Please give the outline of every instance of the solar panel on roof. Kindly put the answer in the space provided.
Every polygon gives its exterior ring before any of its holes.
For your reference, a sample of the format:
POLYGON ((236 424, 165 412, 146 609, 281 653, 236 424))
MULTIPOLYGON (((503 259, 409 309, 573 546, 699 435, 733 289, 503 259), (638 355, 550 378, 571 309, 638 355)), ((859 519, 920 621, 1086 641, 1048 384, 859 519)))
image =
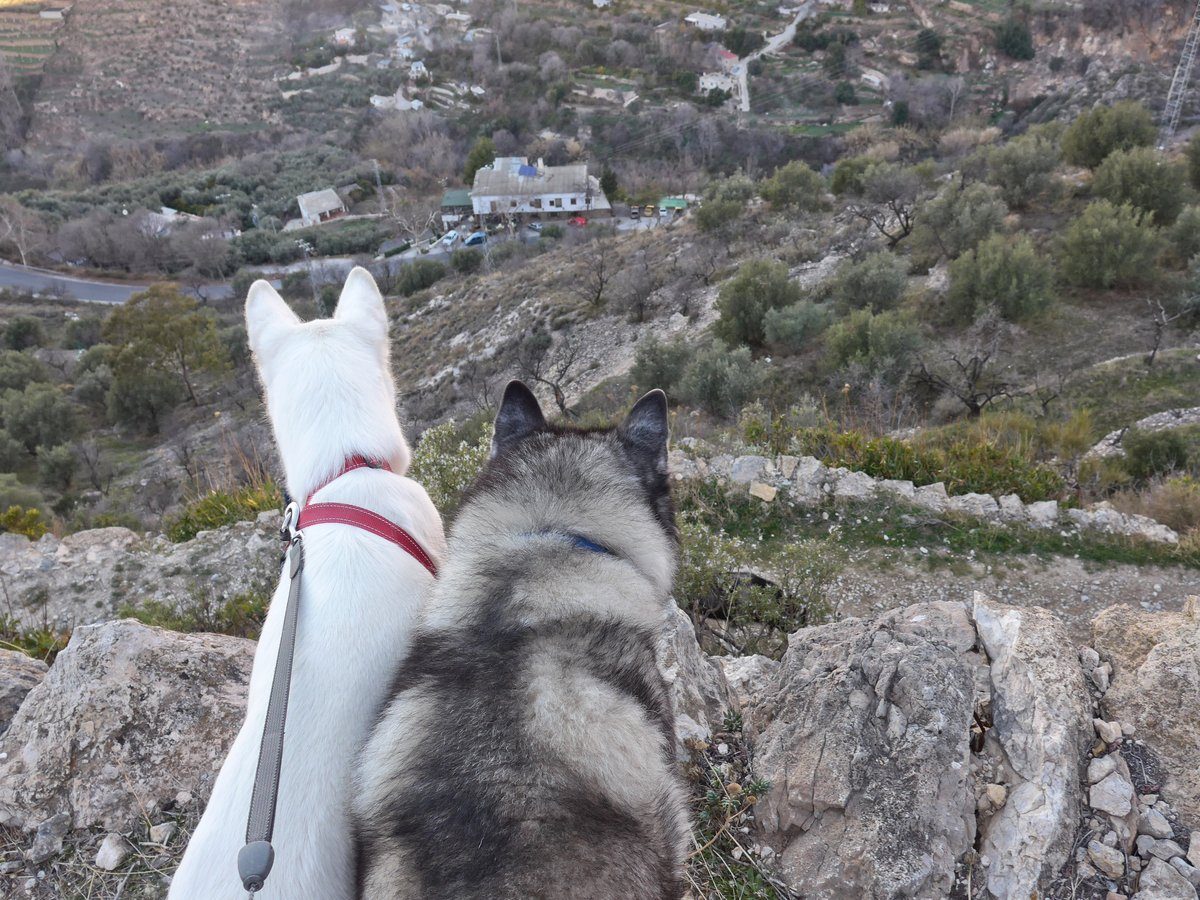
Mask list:
POLYGON ((537 175, 537 170, 535 166, 529 165, 521 165, 518 169, 518 175, 525 177, 533 177, 537 175))

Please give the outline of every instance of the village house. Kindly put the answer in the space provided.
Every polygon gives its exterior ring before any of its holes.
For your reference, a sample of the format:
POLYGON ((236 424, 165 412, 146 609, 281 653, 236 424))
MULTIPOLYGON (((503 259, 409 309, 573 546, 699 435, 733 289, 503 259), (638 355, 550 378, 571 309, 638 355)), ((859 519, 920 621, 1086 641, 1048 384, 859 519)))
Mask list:
POLYGON ((355 45, 357 40, 357 33, 355 28, 351 27, 345 27, 335 30, 333 37, 333 44, 338 47, 351 47, 355 45))
POLYGON ((729 74, 723 73, 704 73, 699 76, 698 89, 700 93, 707 93, 714 90, 733 92, 735 87, 735 83, 733 77, 729 74))
POLYGON ((725 71, 732 71, 738 64, 739 58, 736 54, 729 50, 718 45, 712 45, 716 47, 716 57, 721 68, 725 71))
POLYGON ((596 178, 588 174, 586 164, 547 166, 540 160, 531 165, 525 157, 497 157, 491 166, 478 169, 470 194, 473 212, 480 220, 490 216, 541 217, 611 216, 611 207, 596 178))
POLYGON ((599 9, 608 7, 612 5, 612 0, 592 0, 594 7, 599 9))
POLYGON ((297 198, 302 226, 307 227, 323 223, 347 214, 347 209, 343 200, 333 188, 328 188, 299 195, 297 198))
POLYGON ((718 15, 700 12, 693 12, 684 18, 684 22, 693 26, 702 31, 708 32, 721 31, 725 30, 727 25, 727 20, 723 17, 718 15))
POLYGON ((411 62, 409 69, 409 77, 414 80, 421 79, 429 77, 429 72, 423 61, 418 60, 411 62))
POLYGON ((452 229, 473 213, 471 190, 465 189, 447 189, 443 194, 440 206, 441 221, 444 229, 452 229))

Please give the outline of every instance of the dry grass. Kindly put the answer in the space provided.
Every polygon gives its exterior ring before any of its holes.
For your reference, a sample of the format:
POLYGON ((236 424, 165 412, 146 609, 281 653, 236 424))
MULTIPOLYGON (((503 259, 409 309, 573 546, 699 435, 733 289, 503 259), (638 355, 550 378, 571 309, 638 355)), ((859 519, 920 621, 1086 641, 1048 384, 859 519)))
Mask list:
POLYGON ((1190 477, 1177 477, 1157 481, 1141 491, 1123 491, 1113 496, 1111 501, 1114 507, 1121 511, 1150 517, 1170 527, 1181 535, 1200 534, 1200 481, 1190 477))

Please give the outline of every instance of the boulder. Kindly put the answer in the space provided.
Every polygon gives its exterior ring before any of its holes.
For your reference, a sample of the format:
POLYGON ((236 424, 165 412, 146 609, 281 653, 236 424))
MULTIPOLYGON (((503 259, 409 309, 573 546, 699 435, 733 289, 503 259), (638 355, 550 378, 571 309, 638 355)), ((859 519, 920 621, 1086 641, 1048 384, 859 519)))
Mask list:
POLYGON ((1184 876, 1167 863, 1159 859, 1151 859, 1149 863, 1142 871, 1138 880, 1138 889, 1131 900, 1197 900, 1197 892, 1184 876))
POLYGON ((731 482, 742 484, 748 484, 754 481, 762 481, 772 464, 764 457, 751 455, 738 457, 732 461, 729 471, 729 478, 731 482))
POLYGON ((990 660, 991 702, 993 726, 989 735, 998 741, 1014 778, 1007 803, 984 826, 980 852, 989 859, 986 885, 993 896, 1001 898, 1035 895, 1052 881, 1071 852, 1082 801, 1081 762, 1091 738, 1090 702, 1077 654, 1062 623, 1047 611, 1034 607, 1020 608, 999 604, 976 592, 972 609, 980 641, 990 660))
POLYGON ((834 490, 834 495, 837 499, 853 501, 867 500, 874 496, 876 489, 876 482, 872 477, 864 473, 851 471, 839 477, 834 490))
POLYGON ((44 677, 48 669, 46 663, 14 650, 0 649, 0 735, 4 732, 15 715, 25 697, 44 677))
POLYGON ((993 519, 999 516, 1000 508, 995 498, 988 494, 971 493, 949 497, 947 508, 952 512, 977 518, 993 519))
POLYGON ((729 694, 735 708, 743 712, 763 702, 770 682, 779 666, 778 662, 762 655, 716 657, 715 661, 722 667, 729 694))
POLYGON ((124 620, 77 628, 42 682, 30 692, 0 743, 0 823, 30 830, 54 816, 65 815, 74 828, 99 826, 110 832, 126 832, 145 817, 171 803, 182 789, 206 798, 217 770, 243 719, 254 644, 248 640, 212 634, 181 634, 124 620))
POLYGON ((658 665, 670 692, 676 721, 677 751, 682 759, 687 757, 687 751, 683 744, 685 740, 706 738, 722 726, 725 713, 731 706, 728 689, 721 666, 701 652, 692 622, 685 612, 676 607, 660 637, 657 648, 658 665))
POLYGON ((1057 524, 1059 513, 1058 503, 1054 500, 1032 502, 1025 506, 1025 513, 1033 526, 1046 528, 1053 527, 1057 524))
POLYGON ((949 499, 944 483, 938 482, 933 484, 921 486, 915 489, 912 499, 913 504, 930 512, 937 513, 945 512, 949 499))
POLYGON ((771 782, 770 791, 755 808, 760 839, 778 854, 779 872, 791 889, 808 899, 852 897, 943 897, 950 891, 956 861, 971 848, 974 836, 974 799, 969 788, 969 732, 973 708, 972 668, 963 656, 976 639, 964 604, 930 603, 892 611, 872 620, 851 619, 795 632, 762 704, 752 707, 747 725, 755 749, 754 774, 771 782))
POLYGON ((1094 646, 1115 665, 1112 683, 1101 704, 1107 718, 1134 725, 1137 736, 1155 752, 1165 773, 1163 792, 1186 820, 1200 820, 1200 731, 1190 710, 1200 709, 1200 604, 1191 597, 1179 613, 1149 613, 1127 607, 1112 607, 1098 615, 1093 623, 1094 646))

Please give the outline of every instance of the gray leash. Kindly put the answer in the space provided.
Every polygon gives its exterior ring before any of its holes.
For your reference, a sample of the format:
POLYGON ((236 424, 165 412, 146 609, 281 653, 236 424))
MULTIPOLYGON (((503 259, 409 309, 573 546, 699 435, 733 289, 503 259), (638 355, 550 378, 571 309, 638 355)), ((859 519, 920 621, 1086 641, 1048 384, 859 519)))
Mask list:
POLYGON ((298 504, 292 502, 285 510, 281 534, 287 539, 290 587, 256 771, 246 831, 246 844, 238 853, 238 872, 250 898, 263 887, 274 861, 274 849, 271 845, 281 769, 284 735, 295 646, 303 555, 302 538, 296 528, 299 512, 298 504))

